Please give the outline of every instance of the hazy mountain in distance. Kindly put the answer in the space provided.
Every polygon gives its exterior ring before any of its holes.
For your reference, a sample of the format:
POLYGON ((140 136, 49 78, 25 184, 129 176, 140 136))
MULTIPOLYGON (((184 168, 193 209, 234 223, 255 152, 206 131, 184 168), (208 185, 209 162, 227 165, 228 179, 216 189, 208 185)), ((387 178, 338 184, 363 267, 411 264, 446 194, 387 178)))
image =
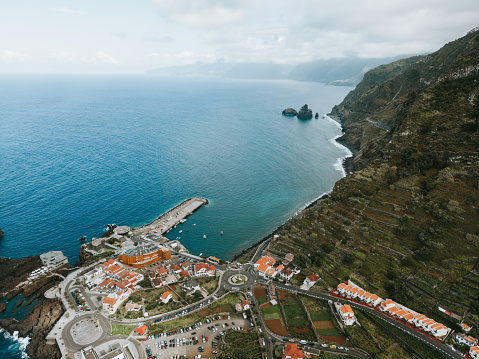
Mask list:
POLYGON ((276 64, 271 62, 253 63, 237 63, 227 62, 220 60, 214 63, 198 63, 190 65, 165 67, 154 69, 147 71, 148 75, 166 76, 173 77, 216 77, 246 79, 288 79, 300 81, 308 81, 328 83, 335 85, 345 85, 354 86, 360 82, 366 72, 375 67, 408 56, 401 56, 396 58, 367 58, 351 57, 340 59, 317 60, 296 65, 280 64, 276 64))

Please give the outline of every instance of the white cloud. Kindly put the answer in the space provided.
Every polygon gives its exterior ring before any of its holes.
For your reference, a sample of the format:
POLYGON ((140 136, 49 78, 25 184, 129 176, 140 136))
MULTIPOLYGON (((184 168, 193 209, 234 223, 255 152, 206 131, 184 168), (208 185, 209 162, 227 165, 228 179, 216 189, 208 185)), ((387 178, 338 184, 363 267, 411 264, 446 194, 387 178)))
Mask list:
POLYGON ((0 59, 2 62, 11 63, 21 63, 26 62, 27 58, 24 54, 10 50, 5 50, 0 53, 0 59))
POLYGON ((52 54, 50 57, 52 59, 56 60, 58 63, 63 64, 71 63, 76 61, 78 59, 77 58, 76 54, 64 51, 60 51, 62 52, 57 52, 52 54))
POLYGON ((50 10, 57 12, 65 13, 80 14, 84 14, 84 12, 79 10, 74 10, 64 6, 63 7, 57 8, 53 8, 50 10))
POLYGON ((182 51, 184 52, 172 53, 152 53, 148 54, 143 57, 138 59, 138 63, 145 64, 151 68, 162 67, 167 66, 190 65, 195 64, 199 62, 206 63, 212 63, 216 62, 217 58, 215 54, 211 53, 199 53, 188 51, 182 51))
POLYGON ((121 62, 110 55, 102 51, 97 51, 93 56, 85 57, 82 58, 82 61, 87 63, 100 64, 108 64, 117 65, 121 64, 121 62))
POLYGON ((197 28, 210 29, 222 27, 228 27, 243 24, 247 19, 247 14, 248 10, 257 8, 263 1, 241 0, 215 0, 211 1, 207 0, 155 0, 158 14, 162 17, 190 28, 197 28))

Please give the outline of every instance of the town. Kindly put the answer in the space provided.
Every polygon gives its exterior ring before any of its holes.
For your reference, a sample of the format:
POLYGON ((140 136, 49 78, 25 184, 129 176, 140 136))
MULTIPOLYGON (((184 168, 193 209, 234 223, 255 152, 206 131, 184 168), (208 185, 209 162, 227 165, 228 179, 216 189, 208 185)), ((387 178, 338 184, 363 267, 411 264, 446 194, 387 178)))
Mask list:
MULTIPOLYGON (((351 330, 363 330, 356 316, 365 314, 377 318, 432 347, 449 357, 463 357, 452 347, 451 342, 468 347, 470 358, 479 358, 478 340, 468 335, 471 328, 465 323, 461 323, 462 332, 456 332, 442 324, 396 302, 367 291, 349 280, 327 291, 318 273, 304 273, 294 263, 295 254, 287 253, 280 257, 263 252, 268 243, 279 239, 277 235, 270 236, 256 250, 247 262, 228 262, 212 256, 194 256, 177 240, 169 240, 163 235, 183 222, 207 200, 189 199, 146 226, 134 229, 125 226, 114 227, 111 234, 83 245, 95 260, 87 265, 70 272, 64 280, 47 292, 44 296, 60 298, 67 310, 47 337, 47 342, 58 344, 64 357, 88 359, 137 358, 213 358, 225 353, 244 352, 247 358, 313 358, 325 353, 364 358, 373 358, 366 351, 358 347, 344 334, 351 330)), ((44 266, 32 272, 29 279, 33 281, 44 275, 49 275, 69 262, 60 251, 53 251, 40 256, 44 266)))

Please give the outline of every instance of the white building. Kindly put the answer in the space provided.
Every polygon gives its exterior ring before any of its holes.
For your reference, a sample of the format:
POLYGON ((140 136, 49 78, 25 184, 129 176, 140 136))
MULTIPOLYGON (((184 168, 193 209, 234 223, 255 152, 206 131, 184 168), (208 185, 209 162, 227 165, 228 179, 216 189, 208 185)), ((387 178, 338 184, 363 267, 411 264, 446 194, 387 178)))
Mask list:
POLYGON ((172 300, 173 294, 170 292, 165 292, 161 295, 160 299, 162 303, 166 304, 168 303, 171 298, 172 300))
POLYGON ((60 251, 51 251, 44 254, 40 254, 40 258, 44 266, 46 266, 50 268, 56 268, 66 264, 68 264, 68 258, 60 251))
POLYGON ((342 305, 338 303, 334 303, 337 311, 345 325, 349 326, 354 324, 356 320, 354 313, 352 309, 349 305, 342 305))
POLYGON ((472 359, 479 359, 479 346, 476 346, 471 348, 469 353, 472 359))

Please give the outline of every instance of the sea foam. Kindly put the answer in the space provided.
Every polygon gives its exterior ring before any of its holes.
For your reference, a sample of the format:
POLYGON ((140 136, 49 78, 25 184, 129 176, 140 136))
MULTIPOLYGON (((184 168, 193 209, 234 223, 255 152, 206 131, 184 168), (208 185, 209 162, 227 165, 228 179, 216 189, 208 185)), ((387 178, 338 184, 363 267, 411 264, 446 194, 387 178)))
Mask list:
POLYGON ((2 344, 0 347, 0 356, 3 358, 18 358, 19 354, 22 359, 28 359, 29 357, 26 352, 26 348, 30 341, 30 337, 21 337, 15 338, 11 335, 4 329, 0 328, 0 336, 2 339, 2 344))

